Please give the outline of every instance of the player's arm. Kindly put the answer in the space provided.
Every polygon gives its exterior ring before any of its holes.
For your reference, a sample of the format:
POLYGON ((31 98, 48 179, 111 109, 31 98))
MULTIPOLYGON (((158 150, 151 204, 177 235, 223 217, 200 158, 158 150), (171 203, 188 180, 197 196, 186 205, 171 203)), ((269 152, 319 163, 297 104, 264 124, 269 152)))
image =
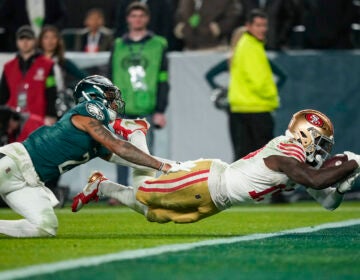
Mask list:
POLYGON ((171 165, 165 164, 153 157, 143 152, 130 143, 126 141, 122 140, 118 138, 110 131, 99 121, 93 118, 85 116, 80 115, 76 115, 72 117, 72 122, 77 128, 90 134, 93 138, 95 140, 100 143, 105 147, 111 152, 116 154, 126 160, 135 164, 145 166, 152 168, 156 170, 160 170, 166 173, 171 167, 171 165))
POLYGON ((305 163, 300 162, 293 158, 282 156, 273 155, 264 159, 266 166, 272 170, 285 173, 291 180, 306 187, 319 190, 324 189, 346 178, 355 170, 359 167, 355 160, 350 160, 345 162, 339 166, 328 167, 319 169, 314 168, 305 163))

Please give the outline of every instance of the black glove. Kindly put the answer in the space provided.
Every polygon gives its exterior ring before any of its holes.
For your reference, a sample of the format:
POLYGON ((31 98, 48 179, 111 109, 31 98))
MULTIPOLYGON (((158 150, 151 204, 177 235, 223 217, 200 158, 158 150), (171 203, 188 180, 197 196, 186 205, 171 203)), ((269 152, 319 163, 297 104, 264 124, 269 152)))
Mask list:
POLYGON ((217 109, 222 110, 228 111, 229 109, 229 104, 228 100, 227 95, 228 90, 224 88, 217 88, 215 89, 214 89, 210 98, 214 105, 217 109))

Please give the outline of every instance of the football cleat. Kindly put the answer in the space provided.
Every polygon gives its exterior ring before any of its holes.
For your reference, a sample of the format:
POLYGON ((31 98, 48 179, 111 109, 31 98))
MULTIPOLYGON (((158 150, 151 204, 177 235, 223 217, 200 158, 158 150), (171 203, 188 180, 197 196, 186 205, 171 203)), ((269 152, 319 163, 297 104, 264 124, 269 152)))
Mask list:
POLYGON ((134 119, 136 120, 130 119, 124 119, 118 118, 111 124, 116 134, 121 135, 127 141, 130 135, 131 134, 136 131, 141 131, 146 135, 149 128, 150 128, 150 124, 147 122, 145 118, 141 119, 134 119))
POLYGON ((89 177, 88 182, 84 188, 82 192, 78 193, 73 199, 72 208, 72 212, 78 212, 83 206, 84 205, 88 203, 92 200, 98 201, 99 197, 99 187, 100 183, 106 180, 108 180, 102 173, 98 171, 93 171, 89 177))

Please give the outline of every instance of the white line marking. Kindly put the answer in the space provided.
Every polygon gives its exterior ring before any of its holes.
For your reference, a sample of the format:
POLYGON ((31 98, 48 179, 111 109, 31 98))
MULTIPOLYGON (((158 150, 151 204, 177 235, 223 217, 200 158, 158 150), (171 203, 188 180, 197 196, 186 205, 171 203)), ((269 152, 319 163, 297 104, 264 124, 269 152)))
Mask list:
POLYGON ((85 267, 94 266, 109 262, 133 259, 141 258, 158 255, 165 253, 190 250, 195 248, 209 246, 257 240, 280 236, 288 234, 305 233, 315 232, 320 230, 333 228, 346 227, 360 224, 360 219, 354 219, 345 221, 323 224, 310 227, 305 227, 288 230, 272 233, 261 233, 229 238, 222 238, 190 243, 166 245, 162 246, 145 249, 122 251, 118 253, 83 258, 53 263, 29 266, 28 267, 0 272, 0 279, 5 280, 16 279, 45 274, 60 271, 73 269, 81 267, 85 267))

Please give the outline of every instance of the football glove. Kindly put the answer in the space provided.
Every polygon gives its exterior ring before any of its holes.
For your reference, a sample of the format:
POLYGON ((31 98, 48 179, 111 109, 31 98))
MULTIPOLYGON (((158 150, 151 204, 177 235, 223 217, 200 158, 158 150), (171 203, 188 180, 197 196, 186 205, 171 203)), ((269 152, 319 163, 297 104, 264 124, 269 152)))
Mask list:
POLYGON ((351 190, 357 177, 360 175, 360 173, 353 173, 353 174, 349 176, 346 180, 340 183, 338 183, 337 188, 336 187, 338 193, 343 194, 351 190))
POLYGON ((171 164, 171 168, 165 173, 171 173, 181 171, 191 171, 191 168, 195 167, 195 163, 191 161, 187 161, 185 162, 176 162, 175 164, 171 164))
POLYGON ((358 155, 354 153, 349 151, 345 151, 344 154, 347 155, 348 159, 349 160, 355 160, 357 162, 358 166, 358 168, 354 171, 357 173, 359 173, 360 171, 360 155, 358 155))
POLYGON ((229 103, 227 95, 227 92, 228 90, 224 88, 218 88, 214 89, 211 96, 210 95, 210 100, 213 102, 215 107, 220 110, 229 110, 229 103))

